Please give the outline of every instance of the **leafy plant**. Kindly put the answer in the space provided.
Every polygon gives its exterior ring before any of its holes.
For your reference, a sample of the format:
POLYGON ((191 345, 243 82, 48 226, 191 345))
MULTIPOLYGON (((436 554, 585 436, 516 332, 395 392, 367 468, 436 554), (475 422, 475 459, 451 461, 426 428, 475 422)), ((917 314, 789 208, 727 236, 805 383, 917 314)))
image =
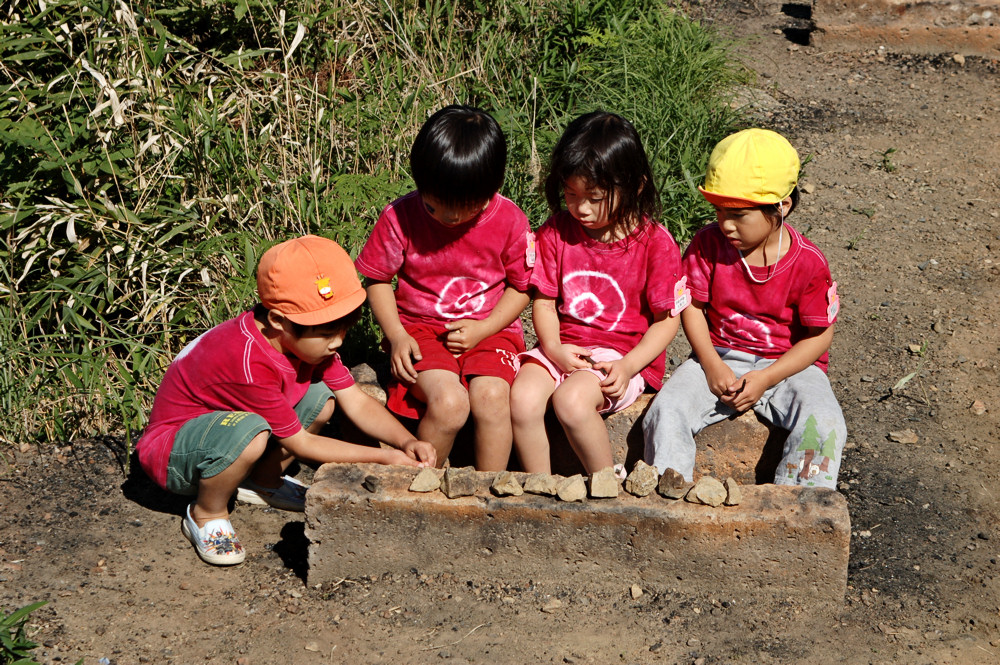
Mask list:
POLYGON ((888 149, 878 154, 880 157, 879 168, 888 173, 894 172, 898 169, 891 156, 896 152, 896 148, 888 148, 888 149))
POLYGON ((6 615, 0 612, 0 665, 37 665, 36 661, 30 659, 30 652, 38 646, 38 645, 27 637, 26 624, 30 613, 45 605, 45 602, 37 602, 6 615))
MULTIPOLYGON (((122 432, 129 441, 142 425, 169 359, 199 333, 254 303, 256 260, 270 244, 293 235, 313 233, 333 238, 356 255, 383 205, 412 188, 405 159, 417 130, 429 113, 452 101, 480 105, 494 114, 508 136, 509 167, 503 192, 521 205, 536 226, 548 215, 537 189, 546 156, 571 117, 601 106, 630 118, 641 132, 659 181, 665 222, 682 242, 709 212, 696 190, 710 147, 742 122, 730 90, 749 76, 712 32, 655 0, 571 0, 420 2, 230 0, 130 3, 107 0, 23 0, 7 11, 0 37, 0 415, 0 437, 66 441, 82 433, 122 432)), ((378 332, 369 317, 348 339, 344 354, 353 363, 377 354, 378 332)))

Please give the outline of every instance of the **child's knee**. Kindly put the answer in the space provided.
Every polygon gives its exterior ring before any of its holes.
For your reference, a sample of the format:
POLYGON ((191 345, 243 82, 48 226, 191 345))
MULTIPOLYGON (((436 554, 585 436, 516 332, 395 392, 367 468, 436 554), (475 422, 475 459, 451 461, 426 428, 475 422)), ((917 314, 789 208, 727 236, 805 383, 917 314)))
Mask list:
POLYGON ((494 377, 477 377, 470 382, 469 397, 470 407, 473 414, 490 415, 498 412, 509 413, 511 391, 508 383, 502 379, 494 377))
POLYGON ((427 405, 428 412, 440 420, 458 422, 459 428, 467 420, 470 409, 469 393, 460 385, 456 384, 454 388, 444 388, 438 391, 428 400, 427 405))
POLYGON ((599 387, 564 383, 552 395, 552 408, 561 423, 574 423, 582 419, 597 413, 604 399, 599 387), (591 389, 596 387, 596 391, 591 389))
POLYGON ((330 398, 326 402, 320 412, 307 429, 312 433, 318 433, 330 420, 333 416, 336 407, 336 403, 334 399, 330 398))

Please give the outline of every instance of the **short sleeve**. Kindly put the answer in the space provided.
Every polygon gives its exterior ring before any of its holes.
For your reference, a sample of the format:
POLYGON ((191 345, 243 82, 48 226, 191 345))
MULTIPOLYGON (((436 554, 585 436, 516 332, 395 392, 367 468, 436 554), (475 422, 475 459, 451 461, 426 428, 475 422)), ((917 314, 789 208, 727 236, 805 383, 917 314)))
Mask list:
MULTIPOLYGON (((836 284, 832 279, 828 265, 824 257, 811 257, 808 279, 802 291, 797 304, 799 320, 803 326, 825 328, 835 323, 839 307, 839 297, 836 290, 836 284)), ((807 252, 819 252, 810 248, 807 252)))
POLYGON ((385 208, 377 220, 370 236, 355 261, 356 268, 363 276, 377 281, 388 282, 397 274, 403 264, 406 246, 394 202, 385 208))
POLYGON ((679 300, 683 306, 683 297, 678 298, 678 287, 684 288, 682 281, 683 274, 680 251, 671 234, 664 227, 654 223, 650 237, 650 250, 647 255, 647 283, 646 296, 651 312, 655 315, 672 311, 679 300))
POLYGON ((683 260, 683 270, 687 280, 687 286, 690 290, 692 299, 699 302, 709 302, 712 264, 706 252, 705 242, 707 228, 697 233, 685 252, 683 260))
POLYGON ((506 279, 508 285, 520 291, 527 291, 532 271, 529 265, 529 249, 534 252, 534 248, 529 248, 530 229, 525 215, 516 205, 511 204, 513 220, 511 224, 507 243, 502 253, 506 279))
POLYGON ((344 364, 339 354, 335 354, 332 358, 317 367, 317 371, 325 384, 334 392, 348 388, 355 384, 354 379, 344 364))
POLYGON ((536 232, 536 256, 535 263, 530 276, 530 284, 542 295, 554 298, 559 295, 558 234, 552 217, 536 232))

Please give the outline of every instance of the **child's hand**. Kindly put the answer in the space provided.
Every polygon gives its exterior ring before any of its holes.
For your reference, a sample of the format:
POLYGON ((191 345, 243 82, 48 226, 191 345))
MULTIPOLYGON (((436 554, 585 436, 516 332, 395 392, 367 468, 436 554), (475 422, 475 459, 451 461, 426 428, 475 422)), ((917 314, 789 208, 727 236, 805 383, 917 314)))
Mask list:
POLYGON ((396 379, 406 383, 416 383, 418 373, 414 367, 414 361, 420 361, 422 357, 418 344, 415 339, 404 330, 389 339, 391 349, 390 356, 391 372, 396 379))
POLYGON ((489 331, 484 321, 469 319, 464 319, 447 323, 445 327, 448 331, 445 342, 446 349, 455 355, 459 355, 472 349, 488 336, 489 331))
POLYGON ((626 365, 623 358, 615 361, 607 362, 607 361, 595 363, 592 367, 602 372, 605 376, 600 385, 603 393, 610 398, 614 400, 618 400, 624 396, 630 382, 634 375, 626 365))
POLYGON ((761 398, 769 386, 762 372, 758 371, 749 371, 729 386, 725 395, 719 396, 722 402, 741 412, 753 407, 761 398))
POLYGON ((570 344, 560 344, 551 350, 544 349, 545 353, 554 364, 563 372, 568 373, 578 369, 583 369, 591 367, 591 363, 587 360, 591 354, 590 350, 583 347, 570 344))
POLYGON ((437 455, 436 449, 429 442, 413 439, 400 446, 400 450, 412 459, 417 461, 419 467, 436 467, 437 455))
POLYGON ((703 368, 705 372, 708 386, 712 393, 724 401, 724 397, 729 393, 730 388, 737 380, 735 375, 731 368, 719 359, 718 363, 713 365, 703 364, 703 368))
POLYGON ((426 466, 412 457, 402 450, 391 448, 383 449, 384 455, 384 464, 407 466, 414 467, 426 466))

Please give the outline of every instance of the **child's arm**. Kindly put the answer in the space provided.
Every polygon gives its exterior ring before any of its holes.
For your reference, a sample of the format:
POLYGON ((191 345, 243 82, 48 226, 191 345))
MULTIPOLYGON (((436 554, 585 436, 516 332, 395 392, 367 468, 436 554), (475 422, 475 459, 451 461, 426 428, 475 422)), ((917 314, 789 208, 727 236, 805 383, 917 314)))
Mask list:
POLYGON ((390 283, 374 281, 369 279, 366 283, 368 302, 377 321, 390 345, 390 365, 393 376, 403 382, 414 383, 417 379, 417 372, 413 365, 413 361, 422 359, 419 346, 415 339, 407 333, 399 318, 394 291, 390 283))
POLYGON ((663 312, 655 317, 653 322, 635 347, 619 360, 611 362, 599 362, 594 364, 594 368, 605 371, 606 377, 601 381, 602 391, 611 398, 618 399, 623 396, 632 378, 662 353, 675 336, 680 324, 680 317, 670 316, 669 312, 663 312))
POLYGON ((297 433, 279 440, 280 445, 297 458, 319 463, 360 463, 371 462, 383 464, 396 464, 416 467, 425 465, 413 458, 402 450, 358 445, 311 433, 301 428, 297 433))
POLYGON ((564 372, 569 372, 576 369, 583 369, 591 366, 584 358, 589 357, 590 351, 582 347, 561 342, 559 321, 554 298, 537 294, 533 302, 532 316, 535 332, 541 348, 549 359, 564 372))
POLYGON ((707 304, 703 302, 693 301, 690 306, 682 310, 681 317, 685 334, 706 375, 707 382, 712 393, 721 398, 726 395, 736 380, 735 375, 731 368, 722 361, 711 340, 707 319, 704 310, 707 304))
POLYGON ((832 325, 826 328, 814 327, 807 328, 807 336, 797 342, 772 364, 761 370, 756 370, 745 373, 739 380, 739 385, 730 386, 729 394, 719 397, 722 401, 740 412, 750 408, 758 401, 766 390, 788 377, 800 372, 814 363, 828 350, 832 340, 834 329, 832 325))
POLYGON ((422 466, 432 467, 436 465, 436 451, 432 444, 417 439, 379 402, 367 394, 355 384, 347 388, 335 391, 336 403, 346 417, 363 432, 379 441, 384 442, 402 451, 422 466))
POLYGON ((445 327, 449 332, 446 341, 446 348, 453 353, 463 353, 472 349, 484 339, 503 330, 518 317, 527 305, 530 299, 528 295, 511 287, 507 287, 491 313, 483 320, 463 319, 447 323, 445 327))

